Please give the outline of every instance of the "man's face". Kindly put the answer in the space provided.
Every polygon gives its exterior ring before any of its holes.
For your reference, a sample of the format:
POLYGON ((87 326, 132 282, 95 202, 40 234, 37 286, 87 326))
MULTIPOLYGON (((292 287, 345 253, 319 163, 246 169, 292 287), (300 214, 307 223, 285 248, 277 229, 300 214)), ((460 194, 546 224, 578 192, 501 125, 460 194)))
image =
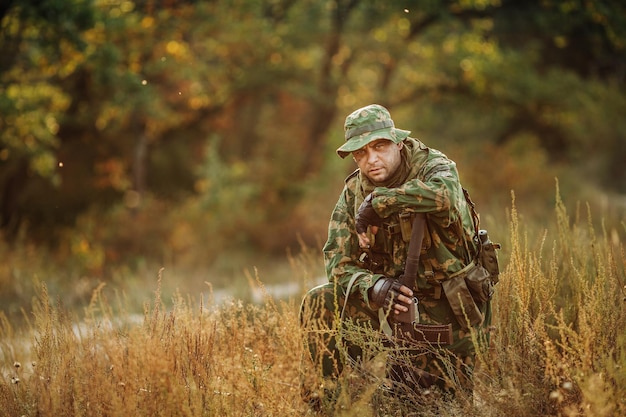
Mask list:
POLYGON ((366 176, 372 181, 378 183, 384 182, 393 175, 400 165, 401 159, 400 151, 403 145, 400 143, 396 144, 388 139, 378 139, 361 148, 351 153, 360 170, 366 176))

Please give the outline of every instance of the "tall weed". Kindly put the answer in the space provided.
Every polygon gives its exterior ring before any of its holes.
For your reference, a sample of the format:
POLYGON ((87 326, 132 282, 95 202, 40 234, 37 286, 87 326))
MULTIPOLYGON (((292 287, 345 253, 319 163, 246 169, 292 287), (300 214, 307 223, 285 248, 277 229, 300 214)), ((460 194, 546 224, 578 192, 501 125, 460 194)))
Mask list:
POLYGON ((522 230, 514 203, 511 214, 509 262, 502 277, 494 303, 497 331, 491 354, 486 359, 483 370, 491 378, 490 397, 498 400, 491 402, 493 408, 510 416, 547 415, 571 416, 576 415, 600 416, 623 415, 626 411, 624 373, 626 346, 623 335, 626 329, 626 306, 624 300, 625 267, 624 246, 613 237, 617 231, 595 232, 590 212, 584 223, 578 215, 573 222, 565 209, 557 190, 557 202, 555 210, 555 227, 548 229, 532 243, 530 237, 522 230))

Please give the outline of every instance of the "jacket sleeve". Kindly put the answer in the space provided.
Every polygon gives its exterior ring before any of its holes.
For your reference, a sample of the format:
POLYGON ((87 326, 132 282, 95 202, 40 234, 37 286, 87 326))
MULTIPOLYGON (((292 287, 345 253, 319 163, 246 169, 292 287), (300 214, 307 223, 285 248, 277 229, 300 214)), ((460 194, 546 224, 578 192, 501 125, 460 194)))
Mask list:
POLYGON ((409 181, 397 188, 375 188, 372 203, 374 208, 382 218, 402 210, 426 213, 428 221, 429 246, 424 257, 425 262, 431 265, 434 270, 449 274, 457 272, 471 261, 475 253, 475 245, 472 240, 475 230, 471 215, 459 179, 455 163, 437 151, 431 151, 434 156, 427 161, 417 178, 409 181))
POLYGON ((351 289, 351 293, 359 291, 363 299, 369 305, 368 291, 378 279, 384 275, 374 274, 370 271, 359 266, 357 262, 360 252, 354 217, 354 196, 346 185, 332 213, 329 224, 328 237, 323 249, 326 273, 330 281, 341 287, 345 294, 350 281, 355 274, 359 274, 351 289))
POLYGON ((390 188, 378 187, 374 190, 373 207, 382 218, 387 217, 396 212, 406 209, 429 214, 431 221, 435 221, 442 227, 447 227, 459 220, 459 206, 464 200, 463 193, 455 163, 443 156, 430 159, 425 165, 419 178, 424 180, 413 179, 396 188, 390 188))

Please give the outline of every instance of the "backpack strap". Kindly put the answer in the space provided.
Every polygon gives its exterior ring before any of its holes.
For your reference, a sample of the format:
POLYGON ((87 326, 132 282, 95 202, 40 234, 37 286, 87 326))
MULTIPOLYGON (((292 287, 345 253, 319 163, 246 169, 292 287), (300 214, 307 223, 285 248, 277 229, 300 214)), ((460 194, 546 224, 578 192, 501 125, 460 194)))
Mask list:
MULTIPOLYGON (((474 240, 476 243, 477 250, 476 251, 475 261, 477 265, 480 258, 480 254, 482 249, 482 245, 480 243, 479 236, 480 218, 476 210, 475 205, 470 196, 468 190, 462 188, 465 199, 470 208, 472 218, 472 222, 474 227, 474 240)), ((470 253, 468 250, 468 254, 470 253)))

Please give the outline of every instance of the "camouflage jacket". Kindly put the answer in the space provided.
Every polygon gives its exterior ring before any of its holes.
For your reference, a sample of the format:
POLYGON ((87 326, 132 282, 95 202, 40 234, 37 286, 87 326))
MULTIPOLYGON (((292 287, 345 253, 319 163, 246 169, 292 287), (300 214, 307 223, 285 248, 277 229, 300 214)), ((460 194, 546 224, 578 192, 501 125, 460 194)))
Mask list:
POLYGON ((475 245, 473 241, 475 227, 469 205, 466 200, 459 180, 456 164, 439 151, 427 147, 416 139, 408 138, 404 141, 409 151, 410 171, 407 180, 397 188, 373 187, 373 207, 385 221, 373 238, 373 244, 366 257, 359 246, 355 225, 356 212, 367 192, 366 179, 362 177, 358 169, 346 179, 344 188, 332 213, 329 225, 328 239, 323 248, 326 271, 329 280, 347 289, 348 284, 354 274, 359 274, 350 292, 358 291, 369 305, 368 291, 381 276, 398 277, 403 273, 408 246, 408 239, 403 239, 400 230, 400 215, 420 212, 427 213, 427 224, 420 258, 419 275, 416 284, 416 289, 428 291, 436 280, 441 280, 460 270, 473 260, 475 255, 475 245), (426 271, 434 273, 434 279, 428 278, 426 271))

